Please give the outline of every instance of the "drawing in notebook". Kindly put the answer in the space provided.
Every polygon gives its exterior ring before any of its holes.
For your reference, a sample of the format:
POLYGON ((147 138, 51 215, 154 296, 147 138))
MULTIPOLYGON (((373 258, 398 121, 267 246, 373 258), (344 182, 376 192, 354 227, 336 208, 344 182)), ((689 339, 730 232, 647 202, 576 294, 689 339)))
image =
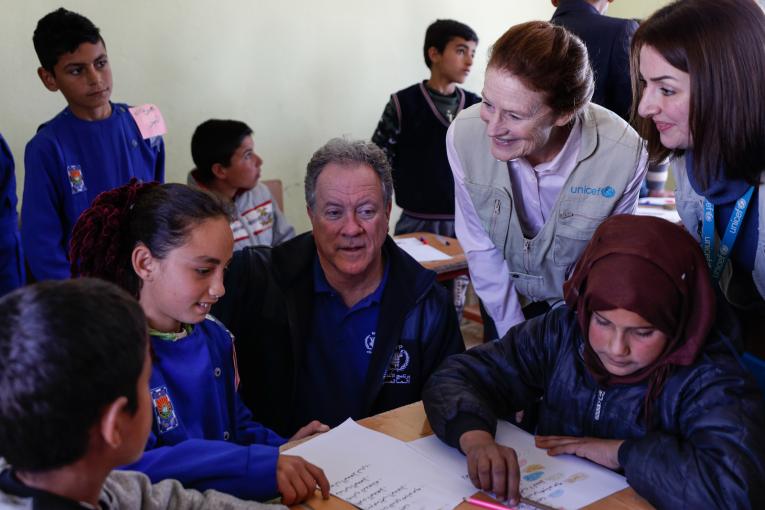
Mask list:
MULTIPOLYGON (((536 447, 532 435, 505 421, 500 421, 497 426, 496 441, 500 444, 511 447, 516 451, 520 469, 520 492, 523 497, 550 507, 566 510, 580 508, 603 498, 628 486, 624 477, 605 468, 583 459, 568 455, 553 457, 548 456, 545 450, 536 447)), ((419 452, 441 468, 459 474, 463 480, 468 481, 466 458, 459 451, 446 445, 434 436, 430 436, 406 444, 419 452)), ((521 504, 519 508, 529 508, 521 504)))

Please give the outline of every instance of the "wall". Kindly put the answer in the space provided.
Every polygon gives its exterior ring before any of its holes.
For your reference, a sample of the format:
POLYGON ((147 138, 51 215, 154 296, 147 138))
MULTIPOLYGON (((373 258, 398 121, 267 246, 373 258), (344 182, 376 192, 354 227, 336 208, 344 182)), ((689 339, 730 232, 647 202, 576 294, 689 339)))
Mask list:
POLYGON ((671 0, 616 0, 608 7, 607 15, 616 17, 629 18, 645 19, 652 13, 665 5, 669 4, 671 0))
MULTIPOLYGON (((129 1, 69 0, 64 7, 86 15, 103 31, 114 75, 113 100, 135 104, 151 101, 159 106, 168 122, 167 147, 167 180, 184 182, 187 171, 192 167, 189 145, 194 126, 210 117, 244 119, 255 131, 256 149, 264 159, 264 177, 283 179, 287 215, 299 231, 308 228, 302 191, 302 180, 306 162, 314 150, 334 135, 370 138, 390 93, 428 76, 420 50, 426 26, 437 18, 454 18, 473 26, 481 39, 473 69, 465 87, 480 93, 488 46, 512 24, 532 19, 548 19, 554 10, 548 1, 485 0, 477 4, 460 0, 325 0, 318 2, 303 0, 221 0, 217 2, 198 0, 129 1)), ((0 66, 4 70, 0 88, 0 130, 9 142, 16 159, 20 198, 23 184, 23 148, 38 126, 65 106, 63 96, 45 91, 35 73, 38 63, 30 40, 38 18, 60 6, 61 0, 1 0, 0 33, 4 35, 0 66)))

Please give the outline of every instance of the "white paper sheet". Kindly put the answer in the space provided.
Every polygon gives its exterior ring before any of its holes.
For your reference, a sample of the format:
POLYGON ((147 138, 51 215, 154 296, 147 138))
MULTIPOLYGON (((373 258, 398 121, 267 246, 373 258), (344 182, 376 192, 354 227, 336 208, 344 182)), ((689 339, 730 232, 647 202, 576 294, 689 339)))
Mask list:
POLYGON ((643 197, 638 199, 638 205, 659 206, 663 206, 670 205, 674 206, 676 202, 674 197, 643 197))
POLYGON ((475 493, 475 489, 466 495, 462 482, 457 476, 436 468, 425 458, 399 440, 356 424, 350 419, 328 432, 287 451, 291 455, 298 455, 322 468, 330 481, 332 494, 365 510, 451 510, 466 496, 475 493))
POLYGON ((638 205, 635 214, 639 215, 659 217, 674 223, 679 223, 681 219, 678 213, 675 209, 667 209, 660 207, 638 205))
MULTIPOLYGON (((521 495, 531 500, 560 509, 576 509, 601 499, 628 486, 624 477, 603 467, 578 457, 567 455, 555 457, 548 456, 545 450, 536 447, 532 435, 505 421, 499 421, 497 430, 496 439, 498 443, 514 448, 517 454, 521 470, 521 479, 520 483, 521 495)), ((465 457, 459 451, 444 444, 436 436, 429 436, 406 444, 451 473, 458 473, 464 481, 469 481, 465 457)))
POLYGON ((419 262, 446 260, 450 259, 452 257, 430 245, 426 244, 414 237, 410 237, 408 238, 401 238, 395 239, 396 244, 407 253, 419 262))

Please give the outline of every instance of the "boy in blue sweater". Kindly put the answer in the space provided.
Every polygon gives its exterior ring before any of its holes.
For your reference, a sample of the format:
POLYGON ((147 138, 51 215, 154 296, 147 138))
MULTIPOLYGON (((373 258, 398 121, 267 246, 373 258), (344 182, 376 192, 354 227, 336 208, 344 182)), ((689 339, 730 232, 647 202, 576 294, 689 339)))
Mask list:
POLYGON ((31 276, 36 280, 69 278, 70 274, 67 250, 72 227, 80 214, 99 193, 124 184, 134 177, 144 181, 163 181, 165 152, 161 136, 164 122, 154 106, 131 108, 124 104, 111 102, 112 77, 104 42, 97 27, 86 18, 76 13, 60 8, 40 19, 33 36, 34 47, 41 64, 38 74, 44 86, 52 92, 61 91, 69 105, 51 120, 41 126, 27 145, 25 155, 25 182, 22 206, 22 241, 31 276))
POLYGON ((17 204, 15 170, 14 161, 10 149, 0 133, 0 281, 0 296, 24 284, 23 258, 18 226, 17 204))

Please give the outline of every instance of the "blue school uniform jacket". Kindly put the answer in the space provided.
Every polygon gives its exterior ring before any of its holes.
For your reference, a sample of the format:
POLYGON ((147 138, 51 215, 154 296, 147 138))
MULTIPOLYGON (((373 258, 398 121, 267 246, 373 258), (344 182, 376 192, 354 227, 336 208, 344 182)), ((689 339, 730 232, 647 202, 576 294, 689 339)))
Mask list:
POLYGON ((154 420, 144 455, 139 461, 124 468, 144 472, 155 483, 167 478, 178 479, 185 487, 201 490, 213 489, 245 499, 267 500, 277 494, 276 465, 279 453, 278 447, 287 440, 252 420, 250 412, 241 401, 237 392, 232 337, 216 319, 210 317, 196 325, 188 336, 176 341, 165 340, 155 336, 151 337, 154 356, 150 387, 154 411, 154 420))
POLYGON ((460 435, 470 430, 484 430, 494 434, 498 417, 510 421, 516 412, 539 404, 539 416, 536 432, 541 435, 585 436, 625 440, 619 450, 618 459, 629 484, 643 497, 659 509, 683 509, 718 508, 765 509, 765 442, 762 438, 765 422, 762 394, 741 364, 728 339, 734 331, 728 310, 719 307, 717 326, 708 336, 705 347, 693 365, 675 367, 653 405, 652 420, 647 427, 643 411, 647 382, 599 387, 584 365, 582 354, 585 341, 573 311, 562 305, 545 314, 515 326, 502 339, 482 345, 448 359, 429 380, 423 392, 425 410, 434 432, 448 444, 458 448, 460 435))
POLYGON ((4 138, 0 134, 0 296, 24 284, 23 256, 22 252, 18 226, 17 204, 15 170, 14 161, 10 150, 4 138))
POLYGON ((133 177, 143 181, 163 181, 165 152, 162 137, 143 138, 126 104, 112 103, 112 113, 109 118, 98 121, 87 121, 79 119, 67 108, 39 128, 37 133, 25 147, 25 182, 22 206, 22 221, 21 232, 24 249, 30 271, 35 280, 70 278, 70 266, 67 255, 71 231, 78 217, 99 193, 126 184, 133 177))

